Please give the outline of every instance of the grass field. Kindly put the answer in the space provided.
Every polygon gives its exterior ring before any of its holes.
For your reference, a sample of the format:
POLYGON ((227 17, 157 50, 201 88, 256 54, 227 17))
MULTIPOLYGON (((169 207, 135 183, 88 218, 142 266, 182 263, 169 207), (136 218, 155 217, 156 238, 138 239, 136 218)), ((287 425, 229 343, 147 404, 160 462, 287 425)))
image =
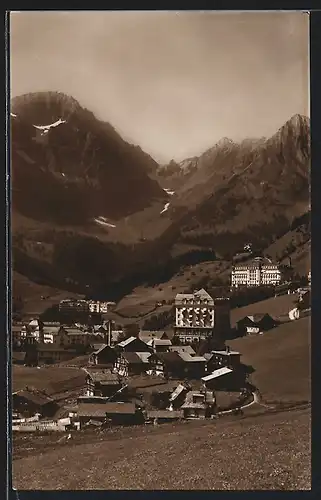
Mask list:
POLYGON ((310 410, 300 410, 287 413, 270 414, 242 419, 205 422, 199 425, 187 424, 171 429, 167 429, 162 432, 147 432, 124 438, 114 439, 104 437, 97 442, 59 447, 47 452, 13 461, 13 484, 16 489, 79 490, 116 490, 121 489, 140 490, 164 490, 168 489, 181 490, 251 490, 278 489, 283 490, 300 489, 305 490, 310 489, 310 410))
MULTIPOLYGON (((143 489, 212 490, 310 490, 310 409, 294 409, 286 411, 272 411, 258 405, 248 409, 243 417, 225 416, 213 421, 198 421, 154 427, 150 426, 110 430, 106 432, 76 433, 71 442, 59 441, 61 436, 14 436, 13 482, 16 489, 91 490, 143 489)), ((231 347, 242 352, 243 361, 252 365, 257 369, 252 379, 259 389, 266 403, 284 403, 283 408, 290 402, 299 404, 310 399, 310 386, 309 317, 297 321, 284 324, 264 335, 242 338, 230 342, 231 347)), ((283 404, 276 404, 279 409, 283 404)))
POLYGON ((12 390, 15 391, 23 389, 27 386, 40 390, 45 390, 47 394, 52 395, 62 393, 66 391, 71 391, 85 385, 85 373, 83 370, 75 368, 59 367, 41 367, 41 368, 13 365, 12 370, 12 390))
POLYGON ((296 321, 285 323, 259 336, 248 336, 228 342, 232 349, 242 353, 241 361, 254 367, 256 371, 251 377, 253 383, 257 386, 265 400, 276 401, 310 401, 311 396, 310 367, 310 318, 306 317, 296 321))
POLYGON ((239 308, 236 308, 231 311, 231 325, 235 326, 236 322, 241 319, 248 315, 262 313, 267 313, 276 319, 287 315, 289 311, 295 307, 295 302, 298 298, 298 294, 293 294, 287 295, 277 296, 279 297, 274 297, 239 308))

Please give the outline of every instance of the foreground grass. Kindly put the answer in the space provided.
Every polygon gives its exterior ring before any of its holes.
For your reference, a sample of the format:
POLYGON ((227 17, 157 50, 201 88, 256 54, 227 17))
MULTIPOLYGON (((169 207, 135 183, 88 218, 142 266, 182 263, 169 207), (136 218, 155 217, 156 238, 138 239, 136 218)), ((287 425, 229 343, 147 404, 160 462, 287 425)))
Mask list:
POLYGON ((37 367, 28 367, 16 365, 12 365, 12 390, 17 391, 26 388, 26 386, 40 390, 44 390, 50 395, 83 387, 85 383, 85 372, 82 370, 77 368, 57 367, 42 367, 38 369, 37 367))
POLYGON ((229 342, 230 347, 242 353, 242 361, 246 364, 252 365, 256 371, 250 378, 258 388, 266 401, 311 401, 310 346, 310 318, 306 317, 295 321, 286 323, 261 335, 246 337, 229 342))
POLYGON ((310 410, 298 410, 277 414, 266 414, 259 416, 233 420, 208 422, 203 425, 186 424, 172 429, 168 428, 167 433, 148 432, 141 435, 138 429, 136 435, 111 439, 106 436, 102 441, 61 447, 29 457, 13 460, 13 484, 16 489, 75 490, 106 489, 161 490, 165 489, 188 490, 198 489, 205 490, 255 490, 274 489, 289 490, 310 489, 310 410))

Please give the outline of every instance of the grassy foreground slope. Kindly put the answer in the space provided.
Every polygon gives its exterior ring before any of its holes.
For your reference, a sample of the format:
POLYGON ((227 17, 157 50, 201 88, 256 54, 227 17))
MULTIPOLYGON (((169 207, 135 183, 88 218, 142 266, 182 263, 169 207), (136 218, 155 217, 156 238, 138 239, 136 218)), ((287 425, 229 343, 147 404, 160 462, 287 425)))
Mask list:
POLYGON ((23 458, 13 462, 13 484, 16 489, 79 490, 116 490, 120 489, 143 490, 160 490, 164 489, 185 490, 197 489, 206 490, 219 490, 310 489, 310 463, 309 434, 310 422, 309 409, 295 412, 270 415, 266 414, 259 417, 226 421, 222 420, 207 422, 201 425, 187 424, 173 431, 161 433, 150 432, 130 438, 110 440, 106 437, 102 441, 74 446, 64 446, 36 456, 23 458))
POLYGON ((230 341, 228 345, 242 353, 242 361, 254 367, 256 371, 251 377, 253 382, 259 389, 265 401, 280 401, 284 402, 293 401, 297 402, 310 401, 311 395, 310 354, 310 318, 306 317, 296 321, 285 323, 259 336, 250 336, 230 341))

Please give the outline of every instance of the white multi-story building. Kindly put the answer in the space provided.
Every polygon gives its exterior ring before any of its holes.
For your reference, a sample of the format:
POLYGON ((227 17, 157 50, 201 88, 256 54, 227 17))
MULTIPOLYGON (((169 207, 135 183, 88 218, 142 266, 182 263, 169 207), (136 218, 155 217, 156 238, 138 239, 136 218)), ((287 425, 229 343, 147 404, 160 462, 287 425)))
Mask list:
POLYGON ((230 328, 230 308, 229 299, 214 299, 203 289, 193 293, 185 294, 177 294, 175 300, 175 312, 176 316, 175 323, 175 334, 179 336, 181 342, 186 343, 206 339, 214 330, 217 325, 223 328, 230 328), (224 322, 222 318, 226 319, 224 322))
POLYGON ((88 304, 89 304, 89 311, 93 313, 106 313, 108 312, 115 307, 116 304, 113 302, 107 301, 109 302, 101 301, 95 301, 91 300, 88 304))
POLYGON ((282 278, 282 274, 278 265, 273 263, 268 259, 259 257, 248 263, 241 263, 233 267, 231 277, 231 283, 232 287, 245 286, 268 286, 273 285, 275 286, 281 283, 282 278))

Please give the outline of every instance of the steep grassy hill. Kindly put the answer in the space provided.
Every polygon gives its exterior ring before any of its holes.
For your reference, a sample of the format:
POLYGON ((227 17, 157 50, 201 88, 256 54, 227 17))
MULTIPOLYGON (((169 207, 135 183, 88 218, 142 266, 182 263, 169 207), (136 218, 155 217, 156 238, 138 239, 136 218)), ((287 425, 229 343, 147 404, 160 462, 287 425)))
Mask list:
POLYGON ((298 320, 283 324, 259 336, 250 336, 228 342, 232 349, 242 353, 242 361, 246 364, 252 365, 256 371, 251 377, 253 382, 259 389, 265 402, 293 401, 298 402, 311 401, 310 342, 310 318, 306 317, 298 320))

